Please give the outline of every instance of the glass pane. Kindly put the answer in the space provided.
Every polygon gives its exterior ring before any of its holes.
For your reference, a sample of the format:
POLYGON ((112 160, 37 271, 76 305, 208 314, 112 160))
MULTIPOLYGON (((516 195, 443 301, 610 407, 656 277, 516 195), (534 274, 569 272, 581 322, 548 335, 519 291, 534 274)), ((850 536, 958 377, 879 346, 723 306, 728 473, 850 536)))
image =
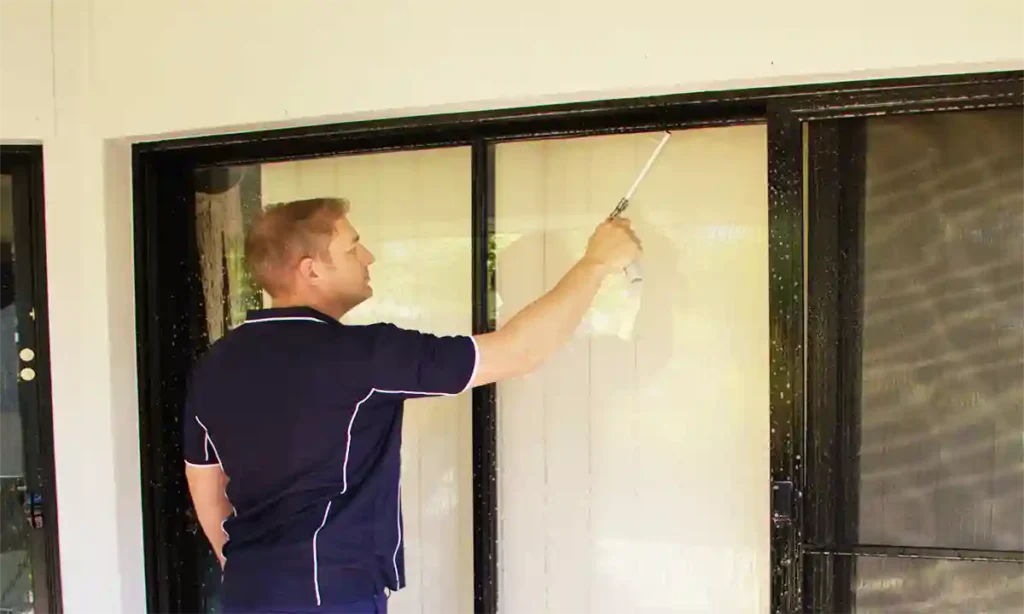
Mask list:
POLYGON ((977 612, 1008 614, 1024 614, 1024 565, 1019 563, 939 560, 907 558, 861 557, 856 559, 853 586, 855 597, 855 611, 859 613, 904 613, 967 614, 977 612))
MULTIPOLYGON (((766 131, 763 125, 676 132, 635 196, 628 214, 644 244, 643 282, 631 287, 622 274, 609 278, 572 340, 536 373, 499 384, 500 609, 507 612, 766 611, 769 607, 769 512, 765 477, 769 472, 767 189, 766 131)), ((642 134, 502 144, 496 151, 496 228, 498 319, 501 324, 554 285, 584 250, 589 235, 627 190, 661 135, 642 134)))
POLYGON ((0 612, 34 612, 32 564, 30 553, 30 528, 23 506, 26 487, 23 445, 23 430, 18 390, 19 372, 17 319, 15 297, 13 205, 12 176, 4 174, 0 186, 0 612))
POLYGON ((1024 330, 1024 127, 1019 109, 878 118, 867 120, 866 196, 864 223, 864 300, 859 540, 868 543, 1011 550, 1024 550, 1024 330))
MULTIPOLYGON (((350 156, 267 164, 246 169, 234 168, 217 184, 235 186, 215 196, 198 195, 197 214, 210 338, 245 319, 245 310, 271 304, 245 275, 242 256, 244 231, 261 207, 291 200, 323 196, 343 196, 353 203, 350 218, 377 261, 372 266, 374 297, 345 316, 342 321, 353 323, 387 322, 438 334, 472 333, 471 167, 469 147, 423 151, 350 156)), ((394 612, 469 612, 473 607, 471 394, 407 401, 403 427, 402 500, 407 587, 391 596, 387 607, 394 612)), ((219 566, 209 554, 207 593, 212 596, 218 587, 219 566)), ((211 597, 208 611, 217 608, 211 597)))

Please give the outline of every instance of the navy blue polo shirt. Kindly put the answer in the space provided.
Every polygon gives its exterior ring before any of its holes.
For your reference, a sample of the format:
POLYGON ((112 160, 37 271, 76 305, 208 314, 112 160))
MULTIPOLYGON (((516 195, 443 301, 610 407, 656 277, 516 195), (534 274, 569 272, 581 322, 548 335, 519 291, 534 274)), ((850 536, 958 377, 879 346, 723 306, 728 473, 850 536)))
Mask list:
POLYGON ((387 588, 393 591, 405 586, 400 479, 400 450, 404 399, 416 397, 459 394, 469 387, 478 361, 477 347, 471 336, 437 336, 384 324, 347 326, 312 308, 271 308, 249 313, 246 322, 227 333, 198 361, 190 380, 183 425, 185 462, 194 465, 221 465, 228 478, 227 495, 235 509, 222 526, 228 537, 222 599, 226 607, 272 609, 323 607, 364 599, 387 588))

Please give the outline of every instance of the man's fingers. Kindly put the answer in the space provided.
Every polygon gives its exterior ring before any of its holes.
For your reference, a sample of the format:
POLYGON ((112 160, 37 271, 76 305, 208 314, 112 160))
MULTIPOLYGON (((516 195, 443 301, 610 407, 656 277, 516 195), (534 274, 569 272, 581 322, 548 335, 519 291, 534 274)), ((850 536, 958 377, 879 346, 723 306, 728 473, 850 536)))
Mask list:
POLYGON ((642 244, 641 243, 640 239, 632 228, 626 228, 626 232, 632 241, 638 245, 642 244))

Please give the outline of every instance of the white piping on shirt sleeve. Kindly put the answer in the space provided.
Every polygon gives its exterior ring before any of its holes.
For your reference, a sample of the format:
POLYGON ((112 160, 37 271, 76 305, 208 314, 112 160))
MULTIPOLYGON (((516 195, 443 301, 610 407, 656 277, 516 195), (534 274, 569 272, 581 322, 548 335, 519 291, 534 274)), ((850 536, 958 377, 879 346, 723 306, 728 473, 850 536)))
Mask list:
POLYGON ((474 348, 474 364, 473 369, 465 386, 460 393, 466 391, 470 388, 479 368, 480 360, 480 352, 478 344, 474 336, 470 335, 468 337, 474 348))
POLYGON ((210 461, 209 454, 209 449, 212 448, 216 459, 216 464, 204 465, 198 465, 191 463, 187 463, 196 466, 218 466, 222 464, 219 454, 213 441, 209 434, 208 430, 199 418, 198 416, 194 416, 195 420, 203 430, 205 435, 204 440, 204 458, 206 461, 210 461))

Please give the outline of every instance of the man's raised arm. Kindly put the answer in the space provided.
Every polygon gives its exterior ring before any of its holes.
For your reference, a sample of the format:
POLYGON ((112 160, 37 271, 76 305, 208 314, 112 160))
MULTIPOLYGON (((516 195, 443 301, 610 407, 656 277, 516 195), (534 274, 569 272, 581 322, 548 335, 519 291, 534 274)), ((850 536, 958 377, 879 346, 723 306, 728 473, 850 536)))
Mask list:
POLYGON ((590 238, 586 253, 551 290, 516 314, 499 331, 474 336, 479 354, 477 367, 470 388, 526 374, 534 370, 567 341, 591 305, 606 275, 616 273, 621 274, 625 266, 633 262, 640 254, 640 243, 632 231, 628 219, 618 218, 601 223, 590 238))

